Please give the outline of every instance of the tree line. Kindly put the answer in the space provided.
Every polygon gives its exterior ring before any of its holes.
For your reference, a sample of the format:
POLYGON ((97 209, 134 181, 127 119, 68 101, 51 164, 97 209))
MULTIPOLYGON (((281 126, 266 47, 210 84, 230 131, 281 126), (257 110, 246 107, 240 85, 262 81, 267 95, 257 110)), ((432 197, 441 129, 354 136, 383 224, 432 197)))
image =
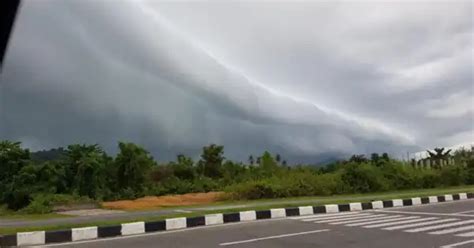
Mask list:
POLYGON ((347 193, 360 193, 404 189, 427 188, 468 184, 474 184, 474 152, 470 150, 456 151, 452 157, 464 162, 441 168, 418 168, 392 158, 387 154, 372 154, 369 159, 362 155, 354 155, 348 159, 334 162, 323 167, 304 165, 290 165, 278 154, 274 155, 265 151, 260 157, 249 156, 248 163, 236 162, 224 158, 224 146, 213 144, 203 147, 200 157, 197 161, 183 154, 178 154, 176 160, 165 163, 158 163, 147 150, 137 144, 124 142, 118 142, 118 152, 114 157, 108 154, 98 145, 74 144, 67 147, 33 153, 22 147, 20 142, 0 141, 0 205, 5 204, 9 209, 30 212, 49 212, 55 202, 80 200, 101 201, 107 200, 130 199, 150 195, 180 194, 194 192, 225 191, 228 197, 240 199, 252 199, 297 196, 328 195, 347 193))

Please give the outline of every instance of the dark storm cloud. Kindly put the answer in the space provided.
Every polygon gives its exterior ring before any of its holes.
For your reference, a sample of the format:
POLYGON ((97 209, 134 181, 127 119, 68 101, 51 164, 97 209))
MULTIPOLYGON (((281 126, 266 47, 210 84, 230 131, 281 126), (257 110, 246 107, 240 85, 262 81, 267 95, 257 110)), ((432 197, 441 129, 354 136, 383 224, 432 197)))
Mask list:
POLYGON ((402 8, 376 7, 390 18, 389 21, 377 15, 361 19, 348 12, 349 6, 314 3, 279 4, 261 3, 196 3, 190 4, 157 2, 65 1, 24 1, 6 58, 0 86, 1 108, 0 138, 20 140, 34 150, 78 142, 99 143, 112 152, 118 140, 129 140, 146 146, 160 160, 171 159, 180 151, 196 157, 203 145, 214 143, 226 145, 226 157, 245 160, 249 153, 256 154, 268 150, 281 153, 293 161, 316 161, 345 154, 389 151, 396 155, 423 148, 427 145, 444 145, 472 141, 472 60, 465 52, 472 52, 470 13, 462 10, 464 4, 455 5, 453 15, 441 14, 443 28, 427 26, 431 19, 439 17, 439 8, 428 9, 426 19, 402 8), (394 35, 384 29, 385 21, 394 29, 394 35), (335 17, 342 23, 352 22, 353 27, 336 24, 335 17))

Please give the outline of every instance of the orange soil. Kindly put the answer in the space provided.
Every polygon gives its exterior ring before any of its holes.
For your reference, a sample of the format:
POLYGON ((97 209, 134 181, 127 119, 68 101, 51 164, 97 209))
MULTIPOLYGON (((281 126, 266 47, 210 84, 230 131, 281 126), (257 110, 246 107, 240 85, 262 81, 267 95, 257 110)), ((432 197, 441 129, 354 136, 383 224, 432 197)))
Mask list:
POLYGON ((149 196, 132 200, 126 200, 107 202, 102 203, 102 207, 110 209, 131 210, 135 210, 154 209, 162 207, 183 206, 212 203, 219 201, 224 196, 224 192, 210 192, 206 193, 191 193, 180 195, 155 196, 149 196))

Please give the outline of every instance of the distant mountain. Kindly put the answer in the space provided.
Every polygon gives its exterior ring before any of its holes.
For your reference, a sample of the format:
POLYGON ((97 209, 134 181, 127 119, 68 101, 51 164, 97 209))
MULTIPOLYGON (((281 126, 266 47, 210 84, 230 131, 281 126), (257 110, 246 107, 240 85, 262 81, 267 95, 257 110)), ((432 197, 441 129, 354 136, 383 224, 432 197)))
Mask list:
POLYGON ((283 159, 287 160, 288 164, 291 165, 303 164, 310 165, 317 167, 321 167, 339 160, 346 159, 350 157, 350 154, 346 154, 337 152, 332 152, 330 153, 326 153, 317 155, 303 156, 283 156, 283 159))
POLYGON ((60 158, 65 154, 65 152, 64 148, 60 147, 59 148, 55 148, 48 150, 44 150, 33 152, 31 152, 31 159, 34 161, 41 162, 59 159, 60 158))

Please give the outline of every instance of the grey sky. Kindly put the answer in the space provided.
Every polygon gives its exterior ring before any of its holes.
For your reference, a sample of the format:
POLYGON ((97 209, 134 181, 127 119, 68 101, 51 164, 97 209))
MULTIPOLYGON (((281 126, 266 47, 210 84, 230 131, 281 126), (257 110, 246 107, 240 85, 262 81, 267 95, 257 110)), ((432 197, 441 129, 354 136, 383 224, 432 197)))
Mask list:
POLYGON ((160 160, 172 159, 179 152, 196 157, 203 145, 214 143, 225 145, 226 157, 245 160, 249 154, 258 154, 266 150, 278 152, 293 162, 321 161, 328 157, 354 153, 387 152, 398 156, 436 146, 450 146, 474 142, 473 27, 472 1, 417 3, 310 2, 166 1, 87 1, 24 1, 17 21, 6 58, 0 86, 0 137, 22 141, 33 150, 61 146, 77 142, 98 143, 113 152, 118 140, 128 140, 144 145, 160 160))

